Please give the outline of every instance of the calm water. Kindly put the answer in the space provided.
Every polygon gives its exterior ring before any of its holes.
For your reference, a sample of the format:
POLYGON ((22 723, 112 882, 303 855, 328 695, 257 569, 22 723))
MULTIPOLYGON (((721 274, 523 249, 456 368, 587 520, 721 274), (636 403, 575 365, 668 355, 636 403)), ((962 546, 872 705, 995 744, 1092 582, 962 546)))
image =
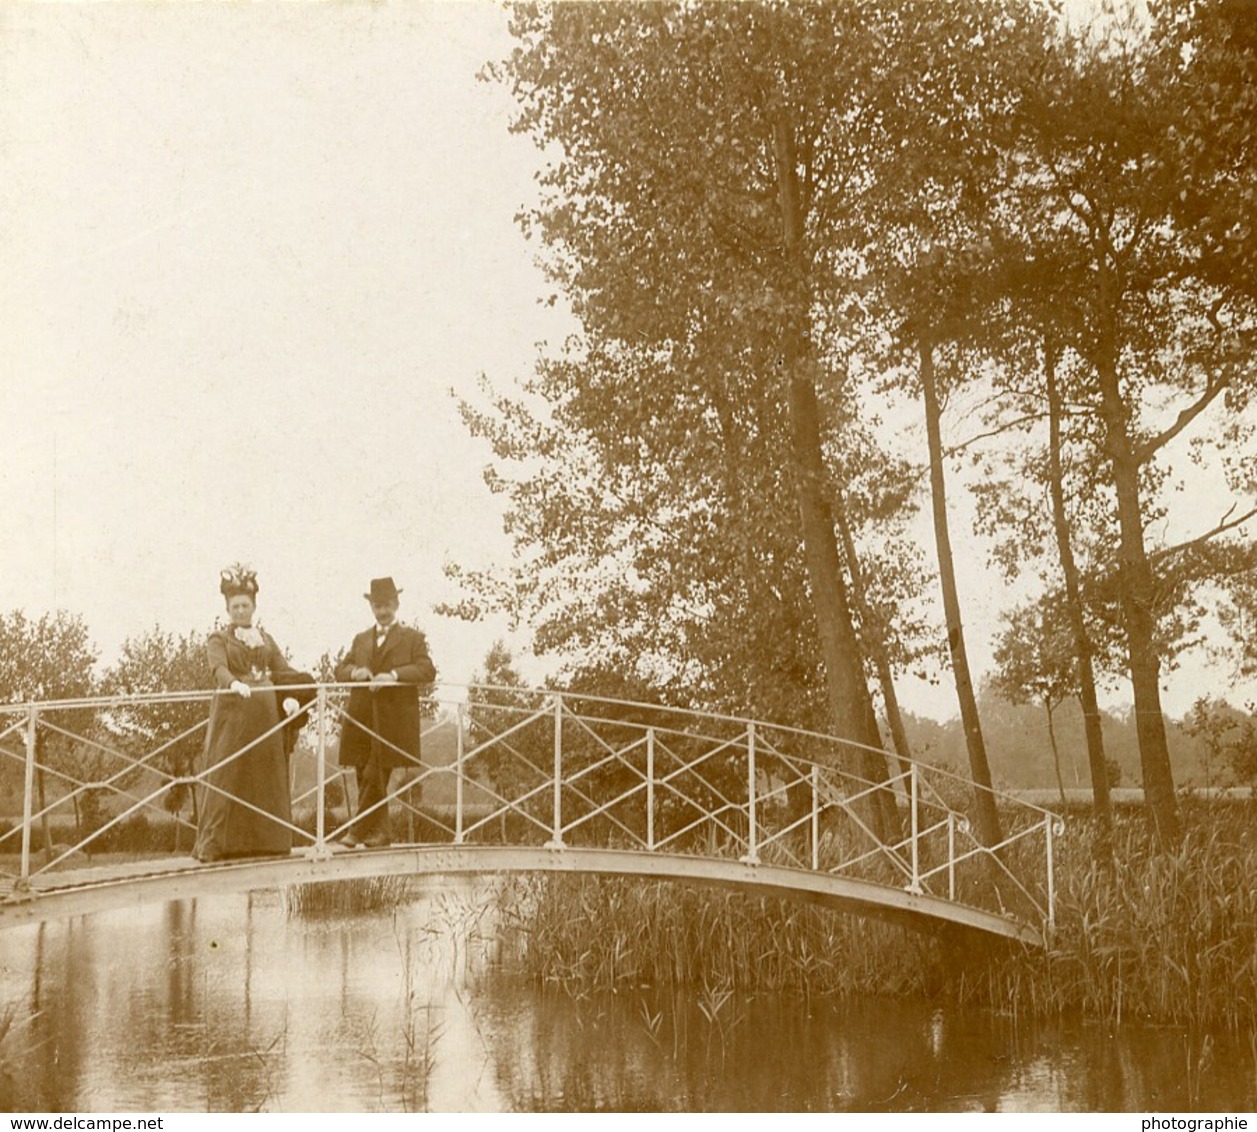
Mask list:
POLYGON ((1257 1105, 1252 1049, 1218 1040, 1202 1064, 1198 1044, 1171 1030, 1021 1029, 991 1015, 872 1000, 840 1005, 691 994, 673 1000, 645 991, 580 999, 521 986, 494 968, 488 893, 481 887, 453 884, 416 889, 416 899, 395 912, 354 919, 289 917, 278 893, 184 901, 0 933, 0 1086, 0 1108, 68 1111, 575 1110, 1174 1110, 1252 1111, 1257 1105))

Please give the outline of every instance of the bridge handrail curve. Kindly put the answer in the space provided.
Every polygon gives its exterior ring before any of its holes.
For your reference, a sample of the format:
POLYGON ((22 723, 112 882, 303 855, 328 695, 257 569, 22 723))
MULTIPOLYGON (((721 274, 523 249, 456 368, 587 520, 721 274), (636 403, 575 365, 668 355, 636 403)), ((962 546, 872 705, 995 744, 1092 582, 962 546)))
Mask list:
MULTIPOLYGON (((1011 805, 1035 810, 1046 817, 1059 818, 1057 812, 1007 792, 979 784, 952 770, 915 758, 846 738, 761 718, 736 716, 712 711, 616 699, 587 693, 543 688, 523 688, 499 685, 476 684, 448 686, 514 694, 587 700, 617 706, 641 708, 646 710, 696 716, 746 726, 752 724, 795 736, 843 746, 917 766, 941 777, 947 778, 962 787, 983 792, 1011 805)), ((830 765, 805 756, 789 755, 790 759, 828 769, 830 765)), ((606 719, 605 722, 626 726, 652 727, 662 730, 655 725, 641 724, 633 720, 606 719)), ((687 731, 674 730, 669 733, 714 739, 718 737, 687 731)), ((512 710, 516 705, 494 704, 486 705, 498 710, 512 710)), ((860 779, 870 786, 882 785, 872 780, 860 779)), ((848 777, 859 778, 858 773, 843 771, 848 777)))
MULTIPOLYGON (((844 737, 761 718, 739 716, 703 709, 627 700, 562 689, 504 685, 443 683, 441 689, 499 692, 525 698, 580 700, 678 715, 686 715, 746 726, 766 727, 782 733, 894 759, 928 770, 931 774, 950 779, 961 787, 983 792, 1011 805, 1036 810, 1043 815, 1060 818, 1055 811, 1005 791, 979 784, 950 769, 844 737)), ((0 715, 22 714, 35 707, 41 710, 56 710, 205 701, 219 695, 234 695, 226 687, 168 692, 124 693, 49 700, 22 701, 0 704, 0 715)), ((265 686, 267 691, 345 691, 373 687, 370 681, 317 681, 265 686)), ((717 738, 688 730, 666 729, 632 720, 597 717, 601 722, 627 727, 651 728, 699 738, 717 738)), ((531 710, 521 705, 495 703, 476 705, 497 710, 531 710)), ((828 764, 800 755, 783 756, 798 762, 827 768, 828 764)), ((455 705, 471 706, 469 702, 444 695, 432 698, 455 705)), ((872 780, 862 779, 869 786, 880 784, 872 780)), ((849 777, 858 778, 857 773, 844 771, 849 777)))
MULTIPOLYGON (((672 777, 695 773, 695 768, 725 748, 736 748, 747 757, 749 779, 741 784, 745 794, 726 798, 717 789, 714 798, 723 802, 718 811, 703 813, 699 804, 682 790, 674 794, 699 812, 699 818, 664 838, 660 845, 667 845, 707 821, 738 842, 744 838, 721 815, 736 815, 739 821, 749 821, 748 861, 756 862, 756 809, 812 778, 811 838, 816 841, 816 815, 834 804, 847 805, 867 794, 881 790, 911 792, 912 834, 895 842, 876 844, 878 836, 852 810, 848 815, 876 845, 872 850, 849 860, 849 865, 881 853, 898 854, 910 847, 913 857, 910 870, 902 861, 895 862, 917 887, 946 869, 950 881, 957 865, 976 856, 989 855, 1041 831, 1047 844, 1048 893, 1045 910, 1017 876, 996 858, 996 863, 1051 923, 1053 916, 1051 837, 1061 829, 1060 817, 1045 807, 987 787, 977 787, 1038 818, 994 847, 977 843, 959 854, 949 845, 945 864, 922 867, 915 858, 922 839, 946 829, 949 840, 966 827, 967 818, 940 795, 930 777, 947 780, 972 793, 976 785, 952 771, 841 737, 781 723, 673 705, 619 700, 601 695, 547 688, 524 688, 513 686, 444 684, 427 696, 450 708, 450 716, 438 716, 438 723, 452 717, 458 720, 460 752, 464 722, 475 709, 525 716, 525 725, 553 713, 557 722, 566 718, 581 722, 591 737, 608 753, 597 763, 563 774, 557 751, 553 777, 514 799, 488 791, 502 806, 469 827, 475 831, 507 810, 522 814, 544 830, 546 824, 520 807, 553 791, 555 797, 554 840, 560 848, 564 834, 601 815, 632 837, 636 835, 611 812, 613 807, 667 786, 672 777), (647 740, 661 739, 660 745, 680 766, 661 778, 638 781, 633 787, 600 804, 576 787, 576 782, 604 764, 619 762, 641 775, 624 757, 647 740), (903 770, 880 780, 869 779, 852 769, 806 755, 778 750, 783 737, 799 738, 834 749, 869 752, 893 761, 903 770), (755 734, 762 735, 762 757, 788 768, 796 776, 761 791, 755 787, 755 734), (559 800, 566 790, 595 809, 565 824, 559 818, 559 800), (574 705, 604 705, 672 719, 675 724, 657 720, 590 714, 574 705), (719 745, 688 761, 669 748, 666 740, 676 739, 719 745), (596 726, 640 736, 627 746, 616 746, 597 733, 596 726), (918 812, 928 806, 944 813, 941 821, 918 822, 918 812), (845 786, 838 797, 831 796, 832 785, 819 791, 818 774, 845 786), (732 736, 711 733, 721 728, 701 726, 704 721, 734 726, 740 732, 732 736), (476 692, 502 695, 507 702, 471 700, 476 692), (699 726, 684 726, 679 716, 697 722, 699 726), (853 796, 846 793, 853 784, 861 788, 853 796), (454 698, 456 691, 465 692, 465 698, 454 698)), ((164 692, 117 693, 0 705, 0 741, 23 727, 23 716, 32 719, 47 713, 95 708, 108 715, 111 710, 213 701, 217 696, 234 694, 227 689, 209 688, 164 692), (4 719, 15 720, 5 728, 4 719)), ((345 709, 327 702, 330 694, 372 687, 371 682, 315 681, 264 686, 273 693, 315 691, 317 697, 299 710, 322 733, 328 720, 317 720, 317 709, 331 706, 334 716, 345 709)), ((86 839, 82 845, 178 785, 205 784, 205 771, 193 776, 158 773, 164 781, 143 800, 127 794, 136 802, 86 839)), ((805 813, 774 833, 764 824, 762 846, 783 845, 786 837, 805 827, 810 817, 805 813)), ((512 727, 460 756, 456 771, 461 783, 464 761, 495 744, 516 729, 512 727)), ((197 724, 131 763, 138 769, 156 753, 196 732, 203 724, 197 724)), ((24 819, 24 851, 32 820, 45 817, 58 801, 34 813, 28 805, 24 819)), ((70 776, 62 776, 75 785, 70 797, 93 786, 110 787, 125 771, 102 783, 82 783, 70 776)), ((288 822, 289 828, 318 847, 324 838, 321 808, 320 825, 315 836, 288 822)), ((71 732, 46 719, 41 724, 51 730, 91 744, 94 740, 71 732)), ((426 767, 419 779, 435 773, 455 771, 454 767, 426 767)), ((700 777, 699 781, 710 794, 713 785, 700 777)), ((531 769, 542 775, 546 769, 529 762, 531 769)), ((317 804, 323 806, 321 776, 317 804)), ((72 850, 59 855, 56 864, 72 854, 72 850)), ((376 806, 397 798, 398 790, 376 806)), ((102 751, 117 753, 97 742, 102 751)), ((301 796, 308 797, 316 788, 312 787, 301 796)), ((461 830, 462 812, 456 816, 461 830)), ((288 722, 281 718, 275 728, 288 722)))

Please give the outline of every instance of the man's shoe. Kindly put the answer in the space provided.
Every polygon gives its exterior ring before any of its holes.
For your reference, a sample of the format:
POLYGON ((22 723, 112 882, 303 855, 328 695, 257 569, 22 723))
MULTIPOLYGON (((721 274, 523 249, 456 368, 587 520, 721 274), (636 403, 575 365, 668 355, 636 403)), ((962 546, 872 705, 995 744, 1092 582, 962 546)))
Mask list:
POLYGON ((342 845, 348 848, 357 848, 361 843, 357 837, 352 832, 346 832, 335 839, 335 843, 342 845))
POLYGON ((360 847, 375 848, 386 847, 391 844, 391 839, 383 835, 373 835, 363 839, 359 843, 360 847))

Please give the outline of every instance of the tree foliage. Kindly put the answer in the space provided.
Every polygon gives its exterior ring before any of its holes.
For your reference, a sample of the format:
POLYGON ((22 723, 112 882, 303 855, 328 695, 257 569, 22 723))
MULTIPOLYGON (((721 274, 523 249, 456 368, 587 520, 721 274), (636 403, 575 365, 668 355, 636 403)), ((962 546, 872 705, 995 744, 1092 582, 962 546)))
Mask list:
POLYGON ((79 698, 90 695, 95 687, 95 667, 99 654, 91 641, 89 631, 81 617, 62 610, 33 619, 19 609, 0 615, 0 701, 11 703, 79 698))
MULTIPOLYGON (((145 760, 145 765, 167 775, 180 777, 192 775, 205 742, 205 727, 210 707, 207 699, 194 699, 182 702, 162 703, 135 702, 123 704, 109 714, 109 726, 120 744, 133 758, 145 760)), ((102 689, 109 695, 131 696, 156 693, 207 690, 214 684, 209 670, 204 636, 195 631, 178 635, 155 626, 150 630, 124 640, 117 661, 103 674, 102 689)), ((162 799, 167 809, 178 814, 190 798, 186 786, 173 787, 162 799)))
MULTIPOLYGON (((560 356, 544 359, 521 397, 463 409, 470 428, 494 446, 490 485, 505 494, 518 559, 506 575, 465 575, 474 602, 495 602, 535 628, 538 647, 694 702, 868 734, 868 678, 919 666, 943 640, 912 608, 929 580, 903 534, 919 501, 919 469, 888 457, 874 407, 892 387, 926 395, 937 528, 946 528, 939 422, 952 401, 977 389, 989 408, 972 452, 988 442, 1013 456, 981 487, 981 521, 1005 570, 1036 573, 1047 611, 1064 581, 1073 639, 1043 636, 1021 688, 1044 678, 1088 684, 1081 653, 1123 651, 1108 673, 1132 681, 1150 812, 1164 842, 1176 839, 1177 815, 1158 683, 1180 650, 1197 643, 1217 586, 1231 592, 1230 625, 1247 616, 1256 459, 1250 442, 1257 308, 1253 286, 1253 41, 1232 0, 1158 0, 1141 21, 1115 13, 1078 32, 1029 0, 939 5, 917 0, 865 0, 851 4, 594 4, 516 7, 511 15, 517 50, 489 73, 511 87, 519 108, 515 125, 544 151, 540 203, 520 218, 583 328, 560 356), (1214 513, 1185 513, 1180 493, 1192 466, 1220 470, 1231 495, 1214 513)), ((949 598, 947 639, 959 674, 962 614, 949 598)), ((969 695, 971 752, 979 731, 975 698, 969 695)), ((1097 725, 1091 769, 1105 778, 1097 725)))
MULTIPOLYGON (((0 616, 0 702, 34 703, 85 698, 95 692, 98 654, 82 617, 61 610, 32 619, 19 609, 0 616)), ((47 803, 46 783, 50 777, 58 794, 73 792, 76 822, 83 817, 82 797, 75 787, 97 768, 101 759, 96 748, 85 740, 97 723, 92 709, 47 707, 40 709, 35 736, 34 756, 37 767, 38 809, 44 810, 47 803)), ((5 767, 16 774, 25 758, 25 751, 16 751, 11 740, 4 741, 5 767)), ((94 820, 98 807, 93 793, 88 817, 94 820)), ((46 815, 44 823, 45 846, 52 851, 46 815)))
MULTIPOLYGON (((804 537, 791 500, 799 478, 783 360, 808 338, 807 355, 828 372, 820 384, 821 438, 826 450, 823 493, 846 510, 873 589, 867 610, 910 605, 920 581, 913 554, 864 525, 900 521, 906 494, 890 479, 898 472, 861 421, 854 391, 823 347, 844 265, 839 261, 862 142, 847 120, 876 118, 861 83, 877 44, 863 13, 832 6, 582 6, 517 11, 515 30, 523 46, 497 74, 512 84, 523 108, 516 126, 562 154, 541 176, 547 200, 524 221, 547 250, 546 264, 581 316, 587 335, 561 361, 545 363, 530 390, 553 414, 544 425, 516 404, 470 419, 474 428, 494 439, 498 457, 533 458, 524 481, 496 481, 513 492, 510 526, 521 545, 542 549, 525 567, 564 596, 568 616, 557 621, 617 640, 598 655, 622 661, 666 657, 664 676, 719 690, 727 707, 773 711, 810 723, 822 718, 814 579, 803 568, 804 537), (779 198, 796 179, 801 213, 796 253, 786 255, 779 198), (563 566, 575 563, 598 577, 575 597, 563 566), (893 520, 884 504, 860 510, 859 499, 898 501, 893 520), (798 160, 782 164, 783 129, 798 160)), ((908 663, 924 650, 901 619, 883 619, 882 631, 896 660, 908 663)), ((597 647, 594 641, 550 636, 542 629, 539 645, 597 647)))
MULTIPOLYGON (((81 617, 62 610, 32 618, 18 609, 0 616, 0 702, 17 703, 78 699, 92 695, 97 687, 95 667, 99 654, 81 617)), ((41 713, 45 726, 37 730, 37 759, 46 766, 49 759, 60 765, 62 760, 73 761, 76 745, 69 736, 49 729, 54 726, 65 732, 80 732, 90 726, 94 714, 85 710, 47 708, 41 713)))
POLYGON ((1251 706, 1247 714, 1237 710, 1225 701, 1203 695, 1195 701, 1183 724, 1185 732, 1197 739, 1203 751, 1204 786, 1257 785, 1257 723, 1251 706))

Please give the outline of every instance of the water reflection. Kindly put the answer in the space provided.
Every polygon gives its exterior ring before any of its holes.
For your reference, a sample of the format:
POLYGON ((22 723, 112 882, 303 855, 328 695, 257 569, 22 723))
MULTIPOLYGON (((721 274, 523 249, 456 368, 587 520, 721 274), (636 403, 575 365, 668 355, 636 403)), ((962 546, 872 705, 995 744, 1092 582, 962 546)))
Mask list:
POLYGON ((1046 1028, 1028 1030, 991 1015, 883 1000, 846 1003, 740 998, 716 987, 672 998, 646 990, 582 998, 520 986, 495 968, 488 892, 469 883, 416 889, 416 898, 395 912, 351 919, 289 917, 277 893, 183 901, 0 933, 1 1108, 56 1111, 785 1110, 986 1111, 1252 1110, 1257 1096, 1250 1050, 1218 1039, 1208 1068, 1189 1074, 1191 1048, 1177 1032, 1046 1028))

